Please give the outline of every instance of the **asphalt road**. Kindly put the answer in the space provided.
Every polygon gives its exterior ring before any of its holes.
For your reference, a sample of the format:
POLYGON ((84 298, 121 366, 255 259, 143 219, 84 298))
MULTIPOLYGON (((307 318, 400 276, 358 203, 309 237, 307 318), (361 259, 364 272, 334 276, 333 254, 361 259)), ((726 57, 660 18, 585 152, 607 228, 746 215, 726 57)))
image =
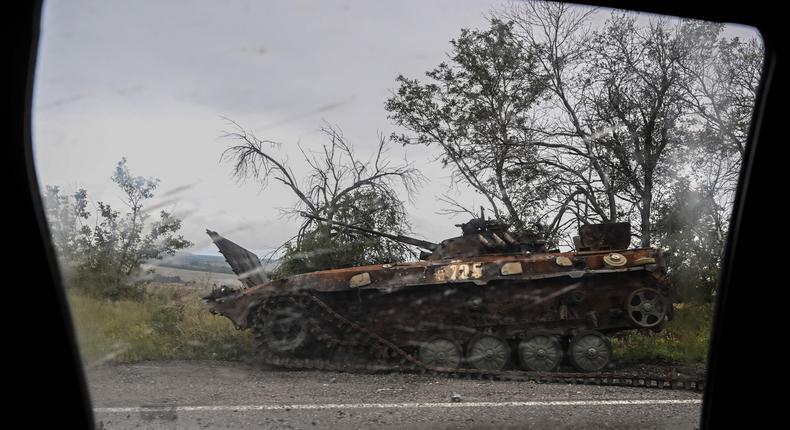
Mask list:
POLYGON ((409 374, 369 375, 307 371, 266 370, 244 363, 176 361, 90 368, 87 374, 98 429, 180 428, 210 429, 241 428, 304 429, 327 428, 412 428, 416 429, 451 428, 570 428, 579 429, 630 428, 693 429, 698 427, 702 395, 693 392, 638 388, 462 380, 409 374), (460 395, 460 401, 452 401, 453 394, 460 395))

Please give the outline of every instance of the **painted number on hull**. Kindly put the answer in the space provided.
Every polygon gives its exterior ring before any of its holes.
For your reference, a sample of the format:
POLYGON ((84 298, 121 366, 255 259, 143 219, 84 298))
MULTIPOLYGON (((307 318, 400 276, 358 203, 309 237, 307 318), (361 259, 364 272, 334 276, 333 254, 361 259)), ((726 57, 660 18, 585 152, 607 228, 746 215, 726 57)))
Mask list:
POLYGON ((482 277, 482 263, 476 263, 472 264, 454 264, 445 266, 437 270, 435 274, 436 281, 449 281, 473 279, 477 279, 482 277))

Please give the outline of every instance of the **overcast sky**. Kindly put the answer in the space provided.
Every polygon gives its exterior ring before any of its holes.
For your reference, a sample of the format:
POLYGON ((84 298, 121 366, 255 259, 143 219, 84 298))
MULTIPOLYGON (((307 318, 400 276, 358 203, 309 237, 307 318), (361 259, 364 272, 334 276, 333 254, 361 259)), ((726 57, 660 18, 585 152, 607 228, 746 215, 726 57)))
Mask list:
MULTIPOLYGON (((296 146, 297 142, 307 149, 320 147, 322 138, 318 131, 324 121, 337 125, 362 155, 374 150, 378 133, 388 134, 396 129, 387 119, 384 102, 394 88, 397 74, 419 77, 445 59, 449 40, 458 36, 461 28, 485 28, 487 13, 507 2, 479 0, 319 1, 167 1, 47 0, 44 5, 33 105, 34 149, 40 184, 59 185, 69 191, 86 187, 93 202, 98 199, 117 205, 119 192, 109 179, 117 162, 125 156, 133 174, 161 178, 156 200, 183 217, 183 234, 194 243, 193 252, 214 251, 204 229, 214 229, 258 253, 277 246, 296 232, 298 222, 280 217, 278 209, 295 204, 291 193, 273 182, 266 190, 253 183, 239 184, 231 176, 231 165, 219 163, 220 154, 229 141, 219 138, 228 127, 223 117, 231 118, 262 137, 283 143, 281 150, 297 173, 303 172, 296 146)), ((454 225, 469 217, 450 219, 436 212, 443 207, 436 199, 449 190, 449 171, 442 170, 433 149, 393 146, 389 156, 414 160, 428 179, 409 211, 414 230, 425 239, 437 241, 460 233, 454 225)), ((463 202, 480 202, 466 189, 452 191, 463 202)))

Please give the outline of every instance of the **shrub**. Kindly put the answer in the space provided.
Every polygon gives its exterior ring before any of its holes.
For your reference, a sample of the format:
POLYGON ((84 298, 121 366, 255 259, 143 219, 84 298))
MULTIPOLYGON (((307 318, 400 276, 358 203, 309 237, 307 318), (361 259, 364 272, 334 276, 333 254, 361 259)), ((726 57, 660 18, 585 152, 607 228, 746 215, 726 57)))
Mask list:
POLYGON ((88 210, 88 192, 82 189, 71 195, 64 195, 58 186, 47 186, 43 199, 54 245, 64 272, 64 278, 68 287, 82 290, 88 294, 115 300, 129 299, 142 300, 142 287, 131 280, 144 261, 174 254, 178 250, 193 245, 179 234, 182 221, 166 211, 160 211, 158 219, 149 222, 150 217, 143 205, 152 198, 159 183, 158 179, 131 175, 124 158, 117 165, 111 179, 121 189, 123 202, 129 209, 125 214, 115 210, 108 204, 98 201, 95 217, 88 210), (90 226, 89 219, 96 219, 90 226))
POLYGON ((713 312, 711 304, 687 305, 682 304, 675 309, 673 318, 659 334, 651 331, 629 332, 615 336, 612 340, 615 358, 627 363, 643 362, 704 363, 707 357, 713 312))

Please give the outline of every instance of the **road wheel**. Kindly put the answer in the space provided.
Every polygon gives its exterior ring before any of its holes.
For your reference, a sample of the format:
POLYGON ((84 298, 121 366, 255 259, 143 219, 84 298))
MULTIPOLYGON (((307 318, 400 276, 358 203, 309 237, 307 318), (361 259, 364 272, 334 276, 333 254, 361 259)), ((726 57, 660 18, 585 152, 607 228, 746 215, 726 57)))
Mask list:
POLYGON ((519 361, 525 369, 539 371, 551 371, 557 368, 563 357, 563 351, 559 341, 556 336, 546 335, 536 335, 524 340, 519 343, 518 350, 519 361))
POLYGON ((455 369, 459 367, 461 363, 463 355, 461 346, 455 341, 446 337, 435 337, 421 344, 419 352, 420 361, 426 365, 434 368, 449 369, 455 369))
POLYGON ((642 288, 634 291, 629 295, 626 304, 626 309, 629 317, 637 326, 648 328, 656 326, 665 320, 668 307, 660 292, 654 289, 648 288, 642 288))
POLYGON ((475 337, 469 343, 467 349, 467 361, 475 368, 479 370, 490 371, 498 371, 504 369, 509 362, 511 352, 508 343, 503 339, 497 336, 485 334, 475 337))
POLYGON ((601 333, 594 331, 588 331, 580 333, 573 337, 568 348, 568 353, 571 364, 579 370, 591 372, 602 370, 608 364, 612 354, 612 348, 609 339, 601 333))
POLYGON ((264 308, 258 313, 261 323, 260 335, 263 346, 270 351, 281 354, 292 352, 307 344, 309 337, 308 327, 309 329, 308 313, 304 305, 291 298, 278 298, 266 304, 264 308))

